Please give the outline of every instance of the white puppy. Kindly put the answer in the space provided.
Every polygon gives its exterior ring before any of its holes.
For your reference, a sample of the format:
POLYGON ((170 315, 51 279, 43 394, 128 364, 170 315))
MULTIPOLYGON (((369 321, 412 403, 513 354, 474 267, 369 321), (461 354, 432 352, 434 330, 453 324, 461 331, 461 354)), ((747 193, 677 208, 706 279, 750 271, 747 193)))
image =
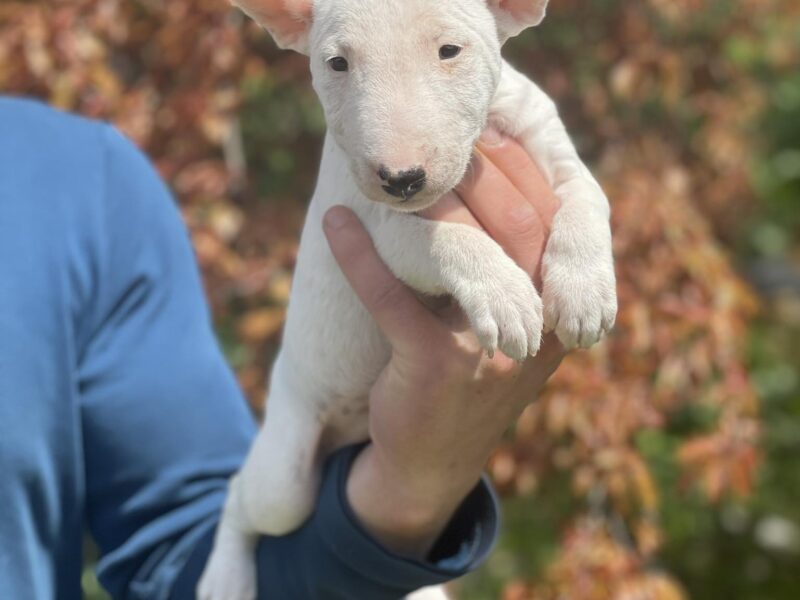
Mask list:
POLYGON ((370 232, 382 258, 397 276, 421 293, 453 296, 463 308, 482 346, 520 360, 539 351, 542 330, 554 330, 566 347, 593 345, 614 323, 617 308, 607 198, 576 153, 552 102, 539 88, 504 62, 500 52, 503 41, 544 19, 547 0, 238 0, 239 6, 272 33, 279 45, 309 54, 314 87, 320 97, 329 126, 318 183, 304 228, 281 352, 273 368, 265 423, 240 474, 233 479, 214 550, 198 589, 201 600, 244 600, 256 597, 253 552, 258 534, 282 535, 300 526, 314 508, 322 462, 335 449, 367 439, 367 394, 391 355, 387 342, 346 281, 331 254, 320 225, 325 211, 336 203, 352 207, 370 232), (486 234, 466 226, 427 221, 415 215, 457 185, 466 172, 477 139, 488 123, 520 141, 538 164, 561 203, 544 257, 542 298, 527 275, 486 234))

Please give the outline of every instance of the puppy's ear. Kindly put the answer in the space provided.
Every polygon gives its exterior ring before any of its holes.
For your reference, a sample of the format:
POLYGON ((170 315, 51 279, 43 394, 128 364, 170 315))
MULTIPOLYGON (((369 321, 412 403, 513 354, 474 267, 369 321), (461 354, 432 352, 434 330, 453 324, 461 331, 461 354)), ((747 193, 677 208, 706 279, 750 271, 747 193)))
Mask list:
POLYGON ((233 4, 239 7, 263 27, 267 29, 281 48, 291 49, 304 54, 308 54, 308 34, 311 26, 313 9, 312 0, 232 0, 233 4))
POLYGON ((548 0, 487 0, 490 10, 494 13, 500 34, 503 41, 520 33, 529 27, 535 26, 541 23, 545 17, 548 0))

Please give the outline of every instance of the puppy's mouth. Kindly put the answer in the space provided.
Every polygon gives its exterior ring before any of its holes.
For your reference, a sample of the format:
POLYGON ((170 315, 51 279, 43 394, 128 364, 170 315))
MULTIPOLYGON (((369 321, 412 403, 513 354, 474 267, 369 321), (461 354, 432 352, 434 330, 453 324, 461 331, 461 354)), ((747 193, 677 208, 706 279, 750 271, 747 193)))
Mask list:
POLYGON ((436 204, 440 197, 438 197, 425 199, 421 198, 392 200, 386 203, 394 210, 405 213, 416 213, 424 210, 436 204))
POLYGON ((425 177, 401 186, 377 182, 359 182, 359 187, 366 198, 373 202, 385 205, 393 210, 406 213, 413 213, 423 210, 436 203, 447 190, 440 190, 441 184, 437 184, 425 177))
POLYGON ((383 184, 382 189, 391 196, 399 198, 402 203, 408 202, 412 198, 424 188, 427 182, 427 178, 423 178, 411 184, 408 188, 399 189, 383 184))

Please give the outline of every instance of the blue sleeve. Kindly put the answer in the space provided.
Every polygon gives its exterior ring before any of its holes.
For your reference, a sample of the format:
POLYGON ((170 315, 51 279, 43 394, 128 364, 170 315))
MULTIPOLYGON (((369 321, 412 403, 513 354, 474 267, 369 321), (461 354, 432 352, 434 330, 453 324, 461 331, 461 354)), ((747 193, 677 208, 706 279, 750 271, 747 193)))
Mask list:
POLYGON ((104 133, 104 200, 95 218, 103 222, 95 251, 97 272, 90 316, 84 319, 78 369, 85 466, 87 521, 100 550, 99 579, 113 597, 154 600, 165 598, 186 557, 216 519, 225 494, 228 477, 239 468, 256 428, 253 419, 215 340, 190 240, 171 196, 145 158, 117 132, 109 128, 104 133))
MULTIPOLYGON (((240 467, 255 433, 255 424, 216 343, 191 245, 172 198, 143 156, 110 128, 105 132, 105 193, 107 197, 101 216, 105 233, 98 250, 97 285, 78 360, 85 462, 87 520, 100 549, 99 578, 114 598, 143 600, 190 599, 205 563, 230 476, 240 467)), ((355 448, 339 453, 327 467, 321 501, 315 515, 301 530, 286 538, 264 540, 259 549, 260 598, 397 598, 418 587, 451 579, 476 566, 487 554, 496 533, 496 506, 488 487, 483 483, 463 506, 429 563, 405 560, 384 550, 361 529, 343 497, 343 485, 355 448)))

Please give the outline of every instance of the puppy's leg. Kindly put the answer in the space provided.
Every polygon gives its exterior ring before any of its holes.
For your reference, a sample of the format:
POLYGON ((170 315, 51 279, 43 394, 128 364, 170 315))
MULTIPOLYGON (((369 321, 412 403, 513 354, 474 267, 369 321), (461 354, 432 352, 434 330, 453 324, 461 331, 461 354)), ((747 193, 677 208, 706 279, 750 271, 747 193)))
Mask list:
POLYGON ((215 535, 213 550, 197 588, 197 600, 254 600, 257 596, 257 584, 255 558, 255 550, 259 536, 241 519, 240 480, 238 475, 232 478, 224 510, 215 535))
POLYGON ((240 515, 248 527, 260 534, 276 536, 284 535, 298 528, 312 512, 315 504, 319 485, 321 464, 320 445, 323 430, 321 418, 306 407, 301 405, 298 398, 286 397, 281 390, 273 387, 268 404, 266 420, 239 475, 240 515))
POLYGON ((422 589, 407 596, 405 600, 449 600, 450 596, 448 596, 443 586, 438 586, 436 587, 431 587, 422 589))
POLYGON ((530 277, 509 258, 498 244, 483 232, 465 225, 430 221, 417 216, 388 212, 379 220, 365 220, 380 255, 395 275, 417 290, 432 295, 449 294, 455 298, 464 311, 482 346, 491 353, 498 349, 516 361, 539 352, 543 322, 541 301, 530 277))
POLYGON ((321 420, 314 415, 306 398, 290 394, 277 362, 273 378, 265 423, 260 431, 240 472, 232 478, 224 511, 217 530, 213 552, 198 586, 198 600, 253 600, 256 596, 255 548, 260 535, 283 535, 299 527, 312 512, 316 499, 320 475, 319 446, 322 435, 321 420))
POLYGON ((490 120, 522 143, 541 169, 561 203, 561 207, 554 219, 543 263, 544 286, 542 295, 546 330, 554 330, 563 344, 569 348, 577 346, 588 347, 594 344, 613 326, 617 310, 616 286, 609 221, 609 203, 601 187, 580 159, 551 99, 531 81, 505 64, 502 78, 492 109, 490 120))

